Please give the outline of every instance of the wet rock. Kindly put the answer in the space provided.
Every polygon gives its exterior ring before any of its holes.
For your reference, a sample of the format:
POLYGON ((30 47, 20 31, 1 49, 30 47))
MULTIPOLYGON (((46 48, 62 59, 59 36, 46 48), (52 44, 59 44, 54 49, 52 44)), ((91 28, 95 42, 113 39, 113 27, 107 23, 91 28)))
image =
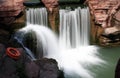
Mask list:
POLYGON ((6 49, 5 45, 1 44, 0 45, 0 62, 1 60, 0 65, 0 78, 58 78, 59 76, 59 70, 57 62, 53 59, 42 58, 42 59, 34 61, 31 61, 31 59, 29 59, 25 52, 22 48, 17 48, 17 49, 21 54, 20 58, 16 60, 16 59, 11 58, 10 56, 6 55, 6 49))
POLYGON ((8 30, 0 29, 0 43, 4 44, 8 44, 8 43, 10 36, 10 32, 6 31, 8 30))
MULTIPOLYGON (((0 62, 1 60, 0 65, 0 71, 1 69, 0 74, 0 78, 22 78, 20 76, 20 72, 17 71, 21 71, 21 69, 18 69, 19 66, 18 65, 22 66, 23 62, 24 63, 22 58, 24 57, 22 57, 18 60, 13 59, 6 55, 6 49, 3 44, 0 48, 0 49, 4 49, 1 51, 0 50, 0 54, 2 54, 1 58, 0 56, 0 62)), ((18 49, 19 51, 21 50, 19 49, 18 49)), ((21 74, 21 75, 25 76, 22 74, 21 74)), ((22 51, 23 51, 23 50, 22 49, 22 51)), ((21 66, 21 68, 22 68, 22 67, 21 66)), ((22 72, 23 72, 24 71, 22 71, 22 72)))
POLYGON ((42 0, 42 1, 48 10, 48 13, 49 23, 52 29, 52 30, 57 32, 59 29, 58 30, 59 22, 58 24, 59 18, 59 7, 58 0, 42 0))
POLYGON ((120 78, 120 58, 116 66, 115 73, 115 78, 120 78))
POLYGON ((39 70, 40 70, 38 65, 37 65, 33 62, 27 62, 25 65, 25 70, 27 71, 25 71, 28 77, 29 78, 39 78, 39 70))
POLYGON ((41 59, 37 61, 36 60, 36 64, 40 67, 40 74, 39 78, 58 78, 59 76, 59 71, 60 73, 57 62, 55 61, 57 60, 44 58, 42 59, 41 59))

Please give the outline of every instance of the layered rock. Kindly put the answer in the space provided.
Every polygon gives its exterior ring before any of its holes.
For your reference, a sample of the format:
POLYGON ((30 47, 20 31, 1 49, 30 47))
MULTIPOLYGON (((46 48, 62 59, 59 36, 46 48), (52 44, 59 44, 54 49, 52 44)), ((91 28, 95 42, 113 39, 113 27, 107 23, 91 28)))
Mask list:
POLYGON ((95 40, 97 40, 101 44, 105 45, 109 41, 114 42, 110 40, 111 37, 109 36, 114 35, 116 36, 113 38, 118 38, 113 40, 119 40, 120 36, 119 38, 120 24, 120 20, 119 22, 120 18, 120 1, 118 0, 87 0, 86 2, 88 5, 89 6, 92 19, 91 19, 93 23, 92 24, 92 31, 97 33, 95 33, 95 35, 93 32, 92 35, 94 34, 94 39, 95 40), (103 32, 98 32, 98 31, 102 31, 103 32), (104 37, 106 38, 103 38, 104 37))
POLYGON ((113 16, 117 11, 117 9, 119 9, 120 4, 119 0, 87 0, 88 6, 89 4, 91 14, 94 16, 95 22, 96 24, 100 24, 100 26, 104 28, 109 27, 111 27, 111 20, 113 19, 111 19, 113 16))
POLYGON ((0 0, 0 24, 3 24, 8 25, 14 22, 19 14, 22 12, 23 12, 24 8, 23 4, 24 0, 0 0))
POLYGON ((58 25, 59 13, 59 7, 58 0, 42 0, 42 1, 46 7, 48 11, 48 17, 49 15, 48 19, 49 17, 49 23, 51 27, 54 31, 58 31, 58 27, 59 23, 58 25))

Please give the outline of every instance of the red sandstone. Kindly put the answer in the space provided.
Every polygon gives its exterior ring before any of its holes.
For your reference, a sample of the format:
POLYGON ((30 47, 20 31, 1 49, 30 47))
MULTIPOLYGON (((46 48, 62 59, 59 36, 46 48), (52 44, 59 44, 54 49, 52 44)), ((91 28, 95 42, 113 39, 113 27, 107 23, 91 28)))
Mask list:
POLYGON ((101 24, 101 25, 103 28, 112 27, 111 22, 112 18, 114 15, 118 17, 115 18, 120 19, 120 14, 119 16, 120 13, 115 15, 115 14, 119 8, 120 6, 120 1, 118 0, 87 0, 86 2, 88 5, 90 9, 91 14, 95 17, 95 19, 94 17, 95 21, 97 24, 101 24))

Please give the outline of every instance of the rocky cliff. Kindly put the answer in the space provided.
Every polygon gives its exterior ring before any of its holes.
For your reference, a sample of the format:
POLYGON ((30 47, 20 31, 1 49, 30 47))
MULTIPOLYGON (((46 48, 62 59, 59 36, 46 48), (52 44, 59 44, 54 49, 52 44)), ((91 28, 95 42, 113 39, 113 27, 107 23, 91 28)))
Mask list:
POLYGON ((91 15, 91 19, 93 23, 92 24, 92 32, 96 32, 91 34, 93 35, 93 38, 94 40, 98 40, 99 43, 103 45, 108 45, 112 43, 115 43, 116 45, 116 42, 119 43, 120 35, 119 37, 120 33, 119 35, 120 27, 120 1, 118 0, 86 0, 86 4, 89 6, 91 15), (112 35, 112 39, 111 37, 112 35))

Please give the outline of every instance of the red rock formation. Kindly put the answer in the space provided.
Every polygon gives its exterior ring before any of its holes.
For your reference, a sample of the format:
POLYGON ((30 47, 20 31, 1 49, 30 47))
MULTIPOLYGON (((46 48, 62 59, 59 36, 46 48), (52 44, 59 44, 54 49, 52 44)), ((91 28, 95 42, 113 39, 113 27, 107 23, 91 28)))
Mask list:
POLYGON ((54 31, 58 31, 58 24, 57 26, 58 23, 57 22, 59 18, 58 19, 59 15, 59 9, 58 0, 42 0, 42 1, 46 7, 47 8, 49 17, 47 18, 49 18, 49 22, 51 27, 54 31))
POLYGON ((54 10, 52 9, 58 7, 58 0, 42 0, 42 1, 50 12, 51 12, 54 10))
MULTIPOLYGON (((92 19, 93 24, 91 25, 93 25, 92 28, 93 31, 91 32, 97 32, 95 33, 91 33, 94 34, 94 40, 98 41, 96 42, 100 41, 101 44, 103 40, 104 41, 105 41, 104 39, 106 38, 102 38, 101 35, 104 34, 108 35, 111 34, 113 35, 117 33, 116 32, 118 33, 120 30, 120 0, 86 0, 86 4, 89 6, 92 19), (101 32, 98 31, 103 31, 101 32)), ((106 40, 106 41, 110 41, 108 40, 110 39, 106 40)), ((117 37, 115 38, 120 38, 118 37, 117 37)))
POLYGON ((23 4, 24 0, 0 0, 0 23, 5 24, 9 24, 13 23, 14 20, 15 22, 15 17, 19 15, 21 11, 22 12, 24 9, 24 8, 23 4))
POLYGON ((117 11, 117 10, 120 6, 120 1, 118 0, 88 0, 86 1, 90 9, 91 14, 95 17, 94 20, 95 18, 95 23, 99 24, 104 28, 108 27, 112 27, 111 24, 112 17, 117 11))

